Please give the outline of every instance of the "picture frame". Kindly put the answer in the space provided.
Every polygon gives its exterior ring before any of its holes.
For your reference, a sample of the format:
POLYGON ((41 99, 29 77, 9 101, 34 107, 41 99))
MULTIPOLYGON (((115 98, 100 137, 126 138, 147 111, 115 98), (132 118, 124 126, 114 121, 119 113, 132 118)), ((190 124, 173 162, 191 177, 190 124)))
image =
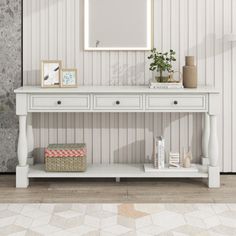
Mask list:
POLYGON ((58 88, 60 87, 61 75, 61 66, 62 64, 60 60, 45 60, 41 62, 41 87, 46 88, 58 88))
POLYGON ((61 72, 61 87, 66 88, 73 88, 77 87, 78 83, 77 82, 77 69, 73 68, 74 69, 62 69, 61 72))

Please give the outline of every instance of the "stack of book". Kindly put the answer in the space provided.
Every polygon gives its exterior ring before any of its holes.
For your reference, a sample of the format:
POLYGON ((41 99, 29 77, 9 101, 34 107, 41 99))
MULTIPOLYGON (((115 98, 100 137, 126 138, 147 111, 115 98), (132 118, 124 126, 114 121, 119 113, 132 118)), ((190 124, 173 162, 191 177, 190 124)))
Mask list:
POLYGON ((153 160, 154 168, 160 169, 165 168, 165 141, 163 137, 161 136, 157 137, 154 137, 153 148, 153 160))
POLYGON ((149 88, 154 89, 181 89, 183 88, 183 84, 180 82, 175 82, 163 83, 157 82, 153 81, 155 82, 150 82, 149 87, 149 88))
POLYGON ((180 154, 178 153, 174 153, 170 152, 169 157, 169 168, 179 168, 180 166, 180 154))

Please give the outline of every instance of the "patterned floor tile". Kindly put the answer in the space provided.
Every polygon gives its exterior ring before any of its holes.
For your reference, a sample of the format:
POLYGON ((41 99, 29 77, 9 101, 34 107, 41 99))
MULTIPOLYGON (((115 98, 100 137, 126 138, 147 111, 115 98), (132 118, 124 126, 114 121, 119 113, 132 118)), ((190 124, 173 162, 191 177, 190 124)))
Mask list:
POLYGON ((39 218, 42 217, 46 217, 48 214, 45 212, 38 209, 34 209, 36 210, 33 210, 25 212, 24 211, 20 213, 23 215, 27 217, 29 217, 33 219, 39 218))
POLYGON ((233 211, 236 211, 236 204, 226 204, 229 209, 233 211))
POLYGON ((201 228, 189 225, 184 225, 182 226, 174 229, 171 231, 182 233, 190 236, 190 235, 194 236, 192 235, 198 235, 202 232, 205 231, 201 228))
POLYGON ((8 236, 25 236, 27 231, 26 230, 24 231, 18 232, 9 234, 8 236))
POLYGON ((62 228, 63 229, 67 229, 77 227, 83 224, 84 222, 84 217, 83 215, 67 219, 57 215, 52 215, 50 219, 50 225, 51 225, 62 228))
POLYGON ((124 217, 135 218, 139 218, 143 217, 147 215, 147 213, 140 211, 135 209, 134 204, 122 204, 118 206, 118 214, 124 216, 124 217))
POLYGON ((105 211, 101 209, 100 211, 96 211, 94 212, 88 213, 88 215, 99 218, 100 219, 102 219, 110 217, 115 215, 116 214, 106 211, 105 211))
POLYGON ((72 204, 56 204, 54 208, 54 212, 56 213, 57 212, 63 212, 69 210, 71 210, 72 206, 72 204))
POLYGON ((34 211, 39 209, 41 205, 39 204, 27 204, 23 206, 21 213, 22 213, 25 214, 23 213, 34 211))
POLYGON ((41 234, 31 230, 30 228, 29 231, 28 229, 25 235, 26 236, 44 236, 41 234))
POLYGON ((118 224, 122 225, 129 228, 136 229, 151 225, 152 223, 152 219, 150 215, 149 215, 147 216, 146 216, 139 218, 136 219, 128 217, 120 216, 118 216, 118 224))
POLYGON ((64 211, 60 212, 54 214, 61 217, 62 217, 66 219, 74 218, 75 217, 83 215, 82 214, 78 212, 70 210, 66 210, 68 211, 64 211))
POLYGON ((16 213, 11 211, 7 209, 0 211, 0 220, 2 218, 11 217, 16 215, 16 213))
POLYGON ((228 206, 226 205, 228 204, 212 204, 211 206, 215 213, 217 214, 222 213, 229 210, 228 206))
POLYGON ((105 211, 110 212, 116 214, 117 214, 118 210, 118 208, 116 204, 103 204, 102 209, 105 211))
POLYGON ((23 204, 9 204, 7 209, 13 212, 18 213, 19 213, 23 210, 24 206, 23 204))
POLYGON ((14 215, 9 217, 8 216, 0 218, 0 227, 2 227, 10 225, 14 223, 17 217, 18 216, 14 215))
POLYGON ((71 209, 72 210, 73 210, 79 213, 84 214, 85 214, 87 207, 87 205, 85 204, 72 204, 71 209))
POLYGON ((57 231, 53 233, 52 233, 48 236, 76 236, 76 234, 66 231, 67 230, 63 230, 61 231, 57 231))
POLYGON ((54 210, 55 205, 53 204, 41 204, 39 209, 44 212, 49 213, 51 214, 54 210))
POLYGON ((103 229, 104 232, 111 233, 115 235, 122 235, 127 233, 133 230, 130 229, 130 228, 122 226, 123 225, 114 225, 110 227, 108 227, 103 229))
POLYGON ((186 213, 185 216, 188 217, 188 216, 191 217, 191 216, 194 217, 201 219, 205 219, 214 215, 215 215, 215 214, 212 209, 212 212, 209 212, 207 209, 206 211, 202 210, 196 210, 198 211, 189 212, 191 213, 186 213))
MULTIPOLYGON (((184 215, 186 223, 189 225, 196 226, 194 227, 199 227, 205 229, 207 228, 206 224, 204 220, 204 219, 199 218, 197 217, 186 215, 184 215)), ((209 219, 208 217, 207 219, 209 219)))
POLYGON ((220 218, 218 216, 214 215, 215 216, 212 216, 208 218, 204 219, 205 226, 208 230, 209 229, 218 225, 221 224, 220 218))
POLYGON ((89 233, 93 234, 92 233, 97 231, 98 230, 94 227, 85 225, 83 225, 73 228, 70 229, 66 231, 68 231, 75 234, 79 236, 82 235, 91 234, 89 233))
POLYGON ((102 210, 102 204, 92 204, 90 205, 91 204, 87 205, 86 214, 89 214, 94 212, 98 212, 102 210))
POLYGON ((230 236, 235 235, 236 235, 236 229, 228 226, 223 225, 220 225, 216 226, 212 228, 211 227, 211 231, 216 233, 226 235, 232 235, 230 236))
POLYGON ((24 229, 23 227, 12 224, 13 225, 10 225, 3 227, 0 228, 0 235, 3 236, 9 235, 15 233, 19 233, 23 231, 25 231, 25 227, 24 229))
POLYGON ((155 214, 152 215, 153 224, 158 225, 170 230, 186 224, 186 222, 184 218, 181 214, 169 211, 165 211, 155 214))
POLYGON ((144 227, 137 230, 138 233, 140 234, 144 233, 142 234, 151 235, 160 235, 158 234, 163 233, 169 230, 167 230, 167 229, 161 226, 155 225, 149 225, 151 226, 144 227))
POLYGON ((61 228, 50 225, 42 225, 44 226, 33 227, 32 230, 33 231, 43 235, 48 235, 62 230, 61 228))
POLYGON ((7 204, 0 204, 0 211, 2 211, 8 209, 9 205, 7 204))
POLYGON ((150 214, 157 213, 165 210, 165 205, 163 204, 134 204, 135 209, 138 211, 150 214))
POLYGON ((14 224, 18 226, 20 226, 27 229, 31 227, 33 221, 32 218, 27 217, 22 215, 18 215, 15 220, 14 224))
POLYGON ((99 217, 95 217, 88 215, 86 215, 84 219, 84 224, 90 226, 92 226, 98 228, 100 227, 100 221, 99 217))
POLYGON ((187 213, 189 213, 197 210, 197 207, 193 206, 195 205, 189 204, 166 204, 165 207, 166 210, 182 214, 187 213))
POLYGON ((75 236, 79 235, 90 236, 112 236, 116 235, 131 236, 149 236, 153 235, 166 236, 217 236, 236 235, 236 204, 0 204, 0 236, 10 235, 15 236, 75 236))
POLYGON ((114 225, 116 225, 118 221, 118 217, 119 216, 115 215, 114 216, 106 218, 100 220, 100 227, 101 229, 114 225))
POLYGON ((53 215, 46 214, 48 215, 39 216, 41 217, 34 218, 31 226, 32 227, 42 226, 47 224, 49 223, 52 216, 53 215))

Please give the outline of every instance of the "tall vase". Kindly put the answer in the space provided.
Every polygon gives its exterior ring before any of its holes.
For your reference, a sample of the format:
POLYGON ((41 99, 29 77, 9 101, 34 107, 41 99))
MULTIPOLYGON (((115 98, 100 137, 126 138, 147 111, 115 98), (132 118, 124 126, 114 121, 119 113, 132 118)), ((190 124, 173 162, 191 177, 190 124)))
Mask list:
POLYGON ((185 88, 197 88, 197 68, 194 62, 194 56, 186 56, 185 61, 186 65, 183 68, 183 84, 185 88))

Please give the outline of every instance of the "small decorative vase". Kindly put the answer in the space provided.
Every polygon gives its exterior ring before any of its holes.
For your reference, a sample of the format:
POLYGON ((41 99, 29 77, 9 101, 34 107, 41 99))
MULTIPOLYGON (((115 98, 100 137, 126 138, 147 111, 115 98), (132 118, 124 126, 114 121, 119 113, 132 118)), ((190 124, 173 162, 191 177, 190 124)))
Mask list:
POLYGON ((183 82, 184 88, 197 88, 197 68, 195 64, 194 63, 194 57, 192 56, 186 56, 185 61, 186 61, 186 65, 183 68, 183 82))
POLYGON ((169 77, 168 73, 164 72, 162 72, 162 73, 155 76, 156 83, 157 82, 162 83, 165 83, 169 81, 169 77))
POLYGON ((165 76, 159 77, 161 76, 156 76, 155 78, 157 82, 161 83, 165 83, 169 81, 169 76, 165 76))
POLYGON ((190 168, 191 167, 192 153, 191 151, 190 151, 186 153, 185 154, 185 150, 184 150, 183 165, 184 168, 190 168))

